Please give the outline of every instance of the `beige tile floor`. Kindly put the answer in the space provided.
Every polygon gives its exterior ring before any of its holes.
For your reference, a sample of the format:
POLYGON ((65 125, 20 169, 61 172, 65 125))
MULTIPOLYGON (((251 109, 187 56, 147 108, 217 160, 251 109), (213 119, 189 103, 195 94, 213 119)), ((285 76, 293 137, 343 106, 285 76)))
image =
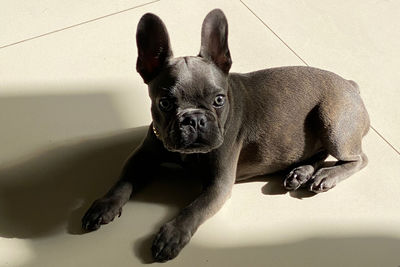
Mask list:
POLYGON ((3 0, 0 15, 0 170, 0 266, 139 266, 149 262, 149 248, 153 235, 160 225, 174 215, 196 192, 196 181, 173 177, 161 179, 127 204, 121 218, 95 232, 82 235, 79 231, 80 218, 92 200, 104 193, 116 178, 126 157, 144 135, 146 125, 151 121, 146 87, 134 69, 136 56, 135 29, 140 16, 147 12, 157 13, 168 27, 175 55, 195 55, 199 48, 201 23, 207 12, 216 7, 223 8, 230 25, 230 48, 234 63, 231 71, 245 72, 268 67, 306 64, 331 70, 358 82, 374 127, 365 138, 364 149, 371 160, 368 167, 327 193, 311 196, 305 193, 283 193, 278 179, 235 185, 232 197, 218 214, 203 225, 177 259, 165 264, 169 266, 400 266, 400 161, 399 92, 395 85, 400 82, 398 67, 400 63, 399 24, 398 16, 400 9, 399 1, 319 1, 315 0, 295 1, 262 0, 226 1, 119 0, 115 1, 22 1, 3 0))

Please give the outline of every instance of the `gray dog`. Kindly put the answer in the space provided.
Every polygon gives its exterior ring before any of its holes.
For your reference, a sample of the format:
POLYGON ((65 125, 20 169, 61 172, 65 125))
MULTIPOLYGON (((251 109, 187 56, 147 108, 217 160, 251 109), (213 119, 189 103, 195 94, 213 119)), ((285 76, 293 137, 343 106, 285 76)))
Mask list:
POLYGON ((208 218, 218 211, 230 195, 233 184, 237 181, 282 170, 289 170, 283 184, 287 190, 294 190, 305 186, 311 191, 318 193, 331 189, 339 182, 366 166, 368 157, 362 152, 361 140, 369 130, 369 116, 360 97, 357 84, 350 80, 346 80, 333 73, 310 67, 286 67, 267 69, 246 74, 228 73, 232 63, 228 46, 228 23, 222 11, 216 8, 207 15, 202 25, 200 54, 196 56, 173 58, 168 34, 165 26, 158 16, 149 13, 144 15, 139 22, 136 35, 138 51, 137 70, 147 85, 152 103, 151 109, 153 121, 145 139, 128 160, 124 168, 120 179, 105 196, 95 201, 82 219, 84 230, 94 230, 111 221, 122 212, 122 207, 146 180, 149 171, 162 162, 176 162, 196 175, 200 175, 204 181, 202 193, 175 218, 161 227, 153 242, 152 253, 156 261, 163 262, 174 258, 188 242, 199 226, 208 218), (321 166, 329 154, 339 160, 331 167, 321 166))

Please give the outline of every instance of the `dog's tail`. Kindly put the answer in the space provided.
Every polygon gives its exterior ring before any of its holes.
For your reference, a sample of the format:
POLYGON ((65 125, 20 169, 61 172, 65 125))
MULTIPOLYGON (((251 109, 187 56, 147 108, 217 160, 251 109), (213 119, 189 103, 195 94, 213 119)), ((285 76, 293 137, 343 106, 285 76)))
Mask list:
POLYGON ((357 92, 359 94, 360 94, 360 90, 358 85, 355 81, 351 80, 348 80, 348 81, 353 87, 357 92))

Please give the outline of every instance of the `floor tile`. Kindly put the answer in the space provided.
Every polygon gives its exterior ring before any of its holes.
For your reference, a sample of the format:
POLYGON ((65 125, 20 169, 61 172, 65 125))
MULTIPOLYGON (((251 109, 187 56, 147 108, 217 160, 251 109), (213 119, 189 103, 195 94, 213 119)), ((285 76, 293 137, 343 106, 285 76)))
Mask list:
POLYGON ((399 151, 400 147, 400 109, 398 105, 400 98, 400 92, 397 88, 400 81, 398 66, 400 62, 400 21, 398 17, 400 10, 400 1, 377 1, 373 0, 363 1, 356 0, 327 2, 314 0, 298 1, 277 1, 243 0, 246 5, 252 10, 297 53, 310 65, 334 71, 346 78, 354 80, 360 85, 361 93, 369 112, 374 127, 399 151))
POLYGON ((0 12, 0 23, 2 27, 0 34, 0 47, 49 32, 57 30, 92 19, 131 8, 137 6, 152 2, 151 0, 117 0, 112 2, 103 0, 97 1, 93 0, 51 1, 46 0, 32 1, 24 1, 2 0, 2 8, 0 12))

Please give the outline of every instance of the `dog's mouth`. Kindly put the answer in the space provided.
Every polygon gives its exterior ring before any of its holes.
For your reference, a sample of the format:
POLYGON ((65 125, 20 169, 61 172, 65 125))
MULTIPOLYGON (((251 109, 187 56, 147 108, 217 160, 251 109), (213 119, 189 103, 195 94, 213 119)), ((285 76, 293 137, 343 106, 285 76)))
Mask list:
POLYGON ((195 144, 192 145, 188 147, 183 148, 179 148, 174 146, 172 146, 165 144, 166 149, 172 152, 176 152, 184 154, 204 153, 208 153, 214 149, 215 148, 205 147, 200 144, 195 143, 195 144))
POLYGON ((177 145, 166 142, 164 142, 164 145, 166 149, 172 152, 177 152, 185 154, 200 153, 208 153, 222 145, 223 140, 218 142, 213 143, 215 144, 202 143, 198 142, 194 142, 188 145, 177 145))
POLYGON ((221 131, 216 124, 209 128, 205 131, 196 131, 192 129, 188 128, 176 127, 172 127, 167 136, 163 139, 163 143, 166 149, 172 152, 176 152, 188 154, 195 153, 208 153, 222 145, 223 141, 223 136, 221 131))

